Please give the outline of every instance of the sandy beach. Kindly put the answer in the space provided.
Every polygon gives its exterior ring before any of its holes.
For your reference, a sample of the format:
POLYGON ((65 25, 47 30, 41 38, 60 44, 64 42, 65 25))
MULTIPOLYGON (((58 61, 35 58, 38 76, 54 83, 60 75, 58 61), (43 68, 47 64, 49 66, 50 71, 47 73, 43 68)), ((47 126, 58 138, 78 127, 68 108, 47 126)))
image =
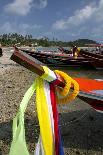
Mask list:
MULTIPOLYGON (((76 98, 73 102, 65 106, 60 106, 59 104, 58 108, 60 119, 60 124, 63 144, 65 155, 103 155, 103 114, 97 112, 89 106, 89 105, 77 98, 76 98)), ((15 115, 17 111, 24 94, 33 82, 37 76, 37 75, 28 70, 9 59, 13 52, 13 49, 4 48, 3 51, 3 55, 0 59, 0 155, 6 155, 9 153, 10 145, 12 138, 12 120, 15 115)), ((35 100, 35 93, 30 101, 30 102, 26 111, 25 118, 26 138, 29 150, 30 150, 31 155, 33 154, 35 147, 35 143, 37 142, 39 134, 39 128, 38 121, 36 113, 35 100)), ((101 73, 102 78, 103 77, 103 73, 101 73)), ((99 74, 97 78, 101 78, 99 76, 99 74)))

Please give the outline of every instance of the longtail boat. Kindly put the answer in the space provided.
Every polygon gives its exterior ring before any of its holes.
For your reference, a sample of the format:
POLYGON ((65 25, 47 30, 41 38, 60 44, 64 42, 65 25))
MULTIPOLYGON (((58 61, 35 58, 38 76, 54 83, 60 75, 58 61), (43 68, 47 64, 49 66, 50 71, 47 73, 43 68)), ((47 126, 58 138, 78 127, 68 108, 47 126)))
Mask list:
MULTIPOLYGON (((78 78, 74 78, 74 80, 76 80, 78 82, 80 89, 78 97, 82 100, 89 104, 91 106, 96 110, 100 112, 102 112, 103 110, 103 79, 92 79, 78 78)), ((31 56, 24 52, 17 49, 16 48, 12 56, 11 57, 12 60, 18 63, 28 69, 41 76, 42 74, 43 76, 44 72, 42 65, 38 64, 31 56)), ((64 87, 65 84, 64 83, 60 77, 58 77, 59 82, 59 86, 62 87, 64 87)))
POLYGON ((90 52, 87 50, 81 50, 80 53, 82 56, 88 59, 91 59, 90 62, 96 69, 103 69, 103 52, 102 51, 99 53, 95 53, 97 52, 93 53, 93 52, 94 51, 90 52))
POLYGON ((103 110, 103 79, 94 79, 78 78, 74 78, 79 84, 80 89, 80 93, 78 97, 82 100, 89 104, 91 106, 95 109, 96 109, 96 111, 102 112, 103 110))
POLYGON ((47 52, 49 51, 41 52, 31 51, 29 50, 21 49, 21 52, 22 50, 25 54, 26 53, 36 59, 48 65, 49 66, 79 66, 88 68, 86 67, 92 67, 92 66, 90 62, 91 59, 89 57, 88 59, 83 57, 84 56, 80 56, 76 57, 76 58, 71 55, 73 54, 67 54, 63 53, 59 52, 61 53, 53 52, 47 52))

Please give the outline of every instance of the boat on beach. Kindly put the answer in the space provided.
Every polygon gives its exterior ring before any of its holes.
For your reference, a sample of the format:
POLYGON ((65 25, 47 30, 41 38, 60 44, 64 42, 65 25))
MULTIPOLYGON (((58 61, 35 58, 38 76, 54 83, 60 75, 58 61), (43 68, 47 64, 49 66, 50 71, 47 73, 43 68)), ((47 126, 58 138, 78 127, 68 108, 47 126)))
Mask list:
POLYGON ((90 106, 96 110, 96 111, 101 112, 103 113, 103 79, 95 79, 79 78, 73 78, 78 82, 79 86, 79 90, 80 89, 78 97, 82 100, 89 104, 90 106))
POLYGON ((92 51, 91 52, 87 50, 81 50, 80 53, 83 57, 89 59, 91 64, 97 69, 103 69, 103 52, 101 51, 97 53, 92 51))
POLYGON ((0 43, 0 58, 3 54, 3 51, 0 43))
POLYGON ((92 66, 90 62, 91 59, 89 57, 88 59, 83 57, 84 56, 73 57, 73 56, 68 50, 68 54, 66 54, 60 51, 61 52, 51 51, 53 52, 49 51, 34 51, 23 49, 19 49, 22 51, 25 53, 26 53, 31 56, 40 61, 48 65, 49 66, 80 66, 88 68, 86 67, 92 67, 92 66))
MULTIPOLYGON (((75 77, 72 79, 76 80, 79 85, 79 92, 78 96, 79 98, 87 103, 97 111, 99 112, 103 112, 103 81, 102 77, 101 79, 89 79, 80 77, 78 78, 75 77)), ((11 55, 11 60, 15 61, 16 62, 37 74, 41 76, 42 75, 44 74, 44 71, 41 64, 40 66, 31 56, 24 52, 20 50, 16 49, 15 50, 12 56, 11 55)), ((58 81, 61 85, 63 88, 64 84, 61 80, 62 79, 58 79, 58 81)))

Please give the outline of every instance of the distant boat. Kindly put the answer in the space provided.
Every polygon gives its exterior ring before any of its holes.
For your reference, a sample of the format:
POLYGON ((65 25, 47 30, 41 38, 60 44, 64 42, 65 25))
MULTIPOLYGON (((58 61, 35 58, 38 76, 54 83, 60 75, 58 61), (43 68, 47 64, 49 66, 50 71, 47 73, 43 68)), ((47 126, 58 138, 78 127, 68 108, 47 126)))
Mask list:
POLYGON ((29 55, 42 62, 50 66, 78 66, 89 67, 87 66, 91 67, 91 65, 89 61, 90 60, 81 56, 79 56, 76 58, 73 57, 72 54, 65 54, 61 52, 51 51, 53 52, 49 51, 37 52, 35 50, 35 52, 28 50, 21 49, 21 50, 29 55))
POLYGON ((82 56, 90 60, 91 59, 90 63, 97 69, 103 69, 103 52, 101 51, 98 53, 97 54, 95 50, 95 53, 92 52, 94 51, 90 52, 87 50, 81 50, 80 53, 82 56))

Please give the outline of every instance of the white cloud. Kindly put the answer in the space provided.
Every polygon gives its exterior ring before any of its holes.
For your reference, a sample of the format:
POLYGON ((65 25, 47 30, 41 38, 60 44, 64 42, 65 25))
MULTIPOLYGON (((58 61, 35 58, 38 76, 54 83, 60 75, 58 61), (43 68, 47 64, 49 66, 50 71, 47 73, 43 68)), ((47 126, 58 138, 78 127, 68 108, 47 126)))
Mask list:
POLYGON ((99 22, 102 22, 103 20, 103 0, 100 0, 99 5, 96 10, 95 13, 95 20, 99 22))
POLYGON ((5 6, 4 10, 9 13, 11 13, 21 15, 23 16, 28 14, 33 6, 36 8, 41 9, 41 8, 45 8, 47 5, 47 0, 39 0, 37 5, 36 1, 35 3, 35 0, 14 0, 13 2, 5 6))
POLYGON ((56 21, 53 25, 53 28, 56 29, 62 29, 63 30, 68 28, 74 25, 75 26, 77 26, 83 23, 87 20, 91 18, 91 17, 95 11, 96 8, 95 7, 93 8, 94 7, 88 5, 87 7, 86 5, 83 9, 79 10, 76 11, 72 17, 71 15, 68 19, 64 20, 63 19, 61 20, 56 21))
POLYGON ((15 31, 14 27, 9 23, 11 22, 6 22, 2 25, 0 25, 0 33, 4 33, 15 32, 15 31))
POLYGON ((47 5, 47 0, 40 0, 39 8, 40 7, 41 8, 45 8, 47 5))
POLYGON ((59 29, 62 30, 67 29, 68 23, 68 22, 62 19, 58 21, 56 21, 53 25, 54 30, 55 29, 59 29))
POLYGON ((69 17, 66 19, 62 19, 58 20, 54 23, 52 27, 54 28, 52 29, 63 30, 68 29, 73 26, 75 27, 81 25, 82 25, 89 21, 90 20, 94 22, 95 23, 99 22, 103 22, 103 0, 99 0, 98 3, 97 5, 97 3, 93 3, 86 6, 80 10, 76 10, 74 13, 74 15, 69 17))
POLYGON ((2 26, 0 23, 0 33, 19 33, 24 35, 27 34, 31 34, 38 30, 42 28, 42 26, 40 25, 35 25, 37 24, 31 25, 24 23, 19 24, 7 22, 5 22, 2 26))
POLYGON ((87 30, 86 26, 81 27, 80 29, 76 29, 72 31, 71 29, 71 31, 67 31, 65 35, 76 37, 80 37, 81 35, 81 33, 82 35, 85 30, 85 35, 88 33, 87 30))
POLYGON ((13 2, 7 5, 6 4, 5 10, 6 12, 13 13, 20 15, 26 15, 30 10, 31 9, 33 0, 14 0, 13 2))
POLYGON ((98 37, 103 38, 103 24, 98 27, 96 27, 92 28, 91 35, 95 37, 98 37))
MULTIPOLYGON (((47 5, 47 0, 38 0, 37 2, 34 2, 33 6, 35 7, 33 8, 41 9, 45 8, 47 5)), ((35 1, 36 0, 34 0, 34 1, 35 1)))

